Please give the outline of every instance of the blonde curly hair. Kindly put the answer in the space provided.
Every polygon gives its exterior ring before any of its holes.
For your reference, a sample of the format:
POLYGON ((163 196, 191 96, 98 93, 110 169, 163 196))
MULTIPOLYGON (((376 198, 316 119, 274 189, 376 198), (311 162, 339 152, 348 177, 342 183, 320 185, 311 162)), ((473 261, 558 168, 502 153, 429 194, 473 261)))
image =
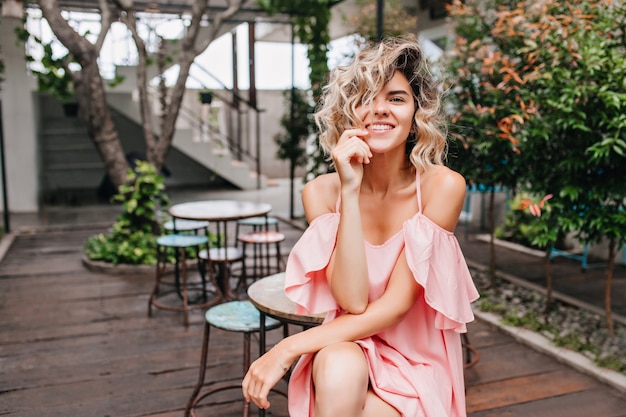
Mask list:
POLYGON ((350 65, 338 67, 331 72, 328 83, 324 86, 315 119, 320 132, 319 141, 327 157, 338 141, 342 132, 347 129, 360 125, 361 121, 357 115, 356 108, 360 105, 369 105, 398 70, 405 75, 411 87, 416 110, 412 131, 407 140, 407 157, 413 166, 421 171, 430 165, 437 164, 441 166, 446 149, 446 134, 441 109, 441 90, 431 74, 415 36, 409 35, 401 37, 388 38, 361 51, 350 65))

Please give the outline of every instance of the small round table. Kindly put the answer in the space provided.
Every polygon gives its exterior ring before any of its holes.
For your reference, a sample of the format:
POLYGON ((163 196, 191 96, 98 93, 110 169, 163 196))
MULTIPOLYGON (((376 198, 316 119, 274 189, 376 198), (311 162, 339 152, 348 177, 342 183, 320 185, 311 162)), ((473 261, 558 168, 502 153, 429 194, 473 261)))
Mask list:
MULTIPOLYGON (((260 311, 259 342, 259 354, 262 355, 266 352, 266 315, 283 323, 300 325, 306 328, 312 327, 321 324, 327 314, 305 315, 296 314, 296 303, 289 299, 286 295, 284 290, 285 278, 285 273, 282 272, 259 279, 251 284, 247 292, 249 300, 260 311)), ((259 417, 265 417, 265 410, 259 408, 259 417)))
POLYGON ((259 216, 264 216, 272 210, 271 204, 246 201, 228 200, 206 200, 176 204, 170 207, 168 211, 171 217, 189 220, 208 221, 230 221, 259 216))
POLYGON ((306 315, 296 314, 296 303, 289 299, 286 295, 284 290, 285 278, 285 273, 282 272, 259 279, 251 284, 247 292, 250 302, 261 312, 260 343, 260 354, 265 353, 265 333, 264 324, 266 315, 285 323, 300 325, 304 327, 312 327, 321 324, 327 314, 306 315))
MULTIPOLYGON (((206 221, 216 223, 217 235, 219 237, 218 248, 228 248, 228 242, 227 225, 229 221, 234 221, 253 217, 266 216, 272 210, 271 204, 247 201, 229 200, 203 200, 176 204, 169 208, 168 213, 174 220, 179 219, 197 221, 206 221)), ((230 287, 221 272, 218 276, 218 286, 222 297, 229 298, 234 298, 231 293, 230 287)))

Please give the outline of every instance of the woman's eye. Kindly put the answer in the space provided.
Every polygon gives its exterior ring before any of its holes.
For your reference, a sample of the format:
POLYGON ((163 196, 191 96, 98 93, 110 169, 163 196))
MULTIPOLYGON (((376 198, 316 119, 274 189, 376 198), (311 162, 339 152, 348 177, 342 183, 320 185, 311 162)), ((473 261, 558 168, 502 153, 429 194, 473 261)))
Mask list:
POLYGON ((403 97, 397 96, 393 97, 392 97, 390 101, 395 102, 403 102, 405 101, 403 97))

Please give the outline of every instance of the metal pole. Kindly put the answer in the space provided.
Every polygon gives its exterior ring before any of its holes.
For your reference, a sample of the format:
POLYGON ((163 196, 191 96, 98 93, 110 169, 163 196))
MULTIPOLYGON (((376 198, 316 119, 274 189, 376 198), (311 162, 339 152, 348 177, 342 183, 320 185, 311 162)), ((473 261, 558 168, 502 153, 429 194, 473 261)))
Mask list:
POLYGON ((0 164, 1 162, 0 174, 2 177, 2 185, 3 207, 3 213, 4 227, 5 233, 10 233, 10 224, 8 202, 7 190, 6 177, 6 165, 4 145, 4 138, 2 118, 2 102, 0 99, 0 164))
MULTIPOLYGON (((291 79, 292 83, 291 87, 290 114, 290 120, 292 127, 294 122, 294 111, 295 89, 295 28, 293 22, 291 24, 291 79)), ((294 219, 295 215, 294 198, 295 200, 294 179, 295 181, 294 175, 295 169, 293 159, 290 163, 290 219, 294 219)), ((293 143, 293 136, 291 140, 293 143)), ((293 135, 291 132, 288 134, 293 135)))
POLYGON ((256 38, 255 31, 255 22, 252 21, 248 23, 248 29, 249 65, 249 103, 256 116, 256 125, 255 129, 256 135, 256 160, 257 182, 257 189, 261 189, 261 154, 260 131, 260 116, 257 101, 256 76, 255 51, 256 38))

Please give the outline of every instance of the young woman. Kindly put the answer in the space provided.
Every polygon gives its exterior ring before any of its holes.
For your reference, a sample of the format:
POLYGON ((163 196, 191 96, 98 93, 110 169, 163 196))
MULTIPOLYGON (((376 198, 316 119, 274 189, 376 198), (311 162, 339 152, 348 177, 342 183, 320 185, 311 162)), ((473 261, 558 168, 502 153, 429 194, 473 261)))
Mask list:
POLYGON ((286 337, 252 364, 242 383, 245 400, 268 409, 268 392, 297 359, 289 384, 289 411, 291 417, 462 417, 466 415, 460 334, 473 319, 470 304, 478 295, 453 232, 463 203, 466 189, 463 177, 441 164, 447 143, 440 122, 440 90, 429 74, 420 48, 414 37, 388 39, 359 54, 351 65, 333 71, 316 116, 322 146, 331 156, 336 172, 319 176, 304 187, 302 199, 309 226, 290 254, 286 271, 286 294, 306 313, 328 312, 323 325, 286 337))

